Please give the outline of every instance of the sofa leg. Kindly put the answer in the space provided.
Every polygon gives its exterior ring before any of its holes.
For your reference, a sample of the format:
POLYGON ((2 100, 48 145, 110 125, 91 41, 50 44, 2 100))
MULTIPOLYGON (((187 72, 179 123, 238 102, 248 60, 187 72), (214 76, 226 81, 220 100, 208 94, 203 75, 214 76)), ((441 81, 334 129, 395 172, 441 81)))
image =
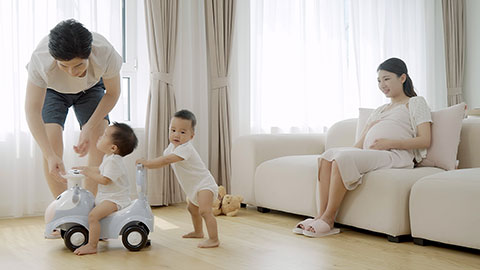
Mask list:
POLYGON ((399 243, 407 241, 409 241, 411 240, 411 236, 409 235, 400 235, 395 237, 388 235, 388 241, 390 242, 399 243))
POLYGON ((247 206, 247 204, 243 203, 242 202, 240 206, 242 207, 240 208, 246 208, 247 206))
POLYGON ((428 240, 420 238, 418 238, 414 237, 413 240, 414 244, 422 246, 424 246, 428 245, 428 240))
POLYGON ((266 213, 270 212, 270 209, 262 207, 257 207, 257 211, 262 213, 266 213))
POLYGON ((400 238, 399 236, 395 237, 388 235, 388 237, 387 237, 389 242, 400 243, 400 238))

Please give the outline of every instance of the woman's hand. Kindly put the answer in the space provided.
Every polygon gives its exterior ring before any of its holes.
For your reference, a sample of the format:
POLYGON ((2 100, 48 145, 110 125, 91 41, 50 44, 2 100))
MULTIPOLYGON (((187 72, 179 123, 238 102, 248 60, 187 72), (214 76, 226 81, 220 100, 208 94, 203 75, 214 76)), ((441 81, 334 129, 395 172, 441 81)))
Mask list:
POLYGON ((393 140, 380 138, 382 139, 376 139, 372 145, 371 144, 370 149, 377 150, 389 150, 393 148, 394 148, 394 144, 393 140))

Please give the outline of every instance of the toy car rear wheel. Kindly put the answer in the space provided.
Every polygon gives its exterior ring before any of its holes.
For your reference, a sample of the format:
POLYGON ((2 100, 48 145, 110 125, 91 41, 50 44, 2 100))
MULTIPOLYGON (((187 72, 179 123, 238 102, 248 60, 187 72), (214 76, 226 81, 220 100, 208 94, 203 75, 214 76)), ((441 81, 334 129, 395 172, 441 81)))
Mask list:
POLYGON ((138 251, 142 249, 146 245, 148 238, 147 240, 148 235, 147 233, 141 226, 137 225, 131 225, 125 229, 122 235, 122 242, 125 247, 126 248, 131 251, 138 251))
POLYGON ((64 235, 64 240, 66 247, 72 251, 84 245, 88 242, 88 237, 89 233, 87 229, 86 229, 82 226, 74 226, 67 230, 64 235))

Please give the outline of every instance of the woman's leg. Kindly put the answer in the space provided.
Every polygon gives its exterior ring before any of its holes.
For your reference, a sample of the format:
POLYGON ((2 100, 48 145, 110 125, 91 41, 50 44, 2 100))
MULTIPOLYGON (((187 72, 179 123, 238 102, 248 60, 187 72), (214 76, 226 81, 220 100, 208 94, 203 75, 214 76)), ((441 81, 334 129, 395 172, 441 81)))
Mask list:
POLYGON ((319 186, 320 206, 319 214, 314 218, 316 219, 320 218, 326 210, 329 196, 330 182, 332 167, 332 162, 329 161, 322 158, 320 161, 318 175, 319 186))
POLYGON ((336 161, 332 161, 331 177, 330 186, 327 207, 321 218, 324 222, 325 221, 332 229, 334 224, 336 214, 340 206, 347 191, 344 185, 338 166, 336 161))

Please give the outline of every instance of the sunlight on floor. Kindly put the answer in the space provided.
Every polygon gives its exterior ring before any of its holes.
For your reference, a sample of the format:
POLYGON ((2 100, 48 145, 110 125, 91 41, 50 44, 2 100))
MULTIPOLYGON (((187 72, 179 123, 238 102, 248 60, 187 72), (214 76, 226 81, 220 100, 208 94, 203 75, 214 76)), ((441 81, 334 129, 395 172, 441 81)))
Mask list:
POLYGON ((161 230, 168 230, 175 229, 179 228, 179 227, 163 219, 156 216, 155 215, 154 220, 155 227, 161 230))

